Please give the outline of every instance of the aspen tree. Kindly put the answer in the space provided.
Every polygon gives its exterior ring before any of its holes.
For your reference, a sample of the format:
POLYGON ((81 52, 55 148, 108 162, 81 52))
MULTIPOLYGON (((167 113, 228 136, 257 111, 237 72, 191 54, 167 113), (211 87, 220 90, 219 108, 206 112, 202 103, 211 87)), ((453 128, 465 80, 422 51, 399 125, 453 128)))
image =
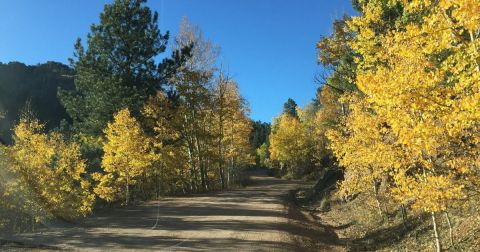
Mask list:
POLYGON ((240 171, 238 169, 254 163, 254 157, 250 155, 250 148, 249 136, 252 129, 252 123, 248 117, 249 109, 245 102, 239 93, 237 84, 232 81, 227 83, 227 101, 229 113, 226 116, 225 130, 224 135, 225 139, 225 159, 228 160, 229 166, 227 174, 227 179, 228 183, 231 183, 231 179, 236 179, 240 171))
POLYGON ((174 49, 180 49, 188 46, 192 46, 191 56, 180 68, 175 75, 169 81, 179 95, 185 109, 183 114, 182 133, 185 138, 185 146, 187 149, 190 168, 191 191, 203 191, 207 190, 207 169, 209 145, 211 139, 207 130, 210 122, 209 118, 212 114, 211 93, 211 86, 216 69, 214 64, 218 54, 218 49, 212 42, 205 40, 199 28, 190 24, 185 17, 180 26, 180 31, 175 40, 174 49))
POLYGON ((86 163, 81 157, 79 144, 65 142, 62 135, 56 132, 44 133, 45 126, 32 116, 23 116, 18 124, 14 129, 14 146, 4 148, 10 180, 9 185, 10 193, 17 197, 16 209, 30 214, 32 218, 32 225, 39 221, 53 217, 65 219, 73 219, 90 213, 94 199, 94 195, 90 190, 90 182, 85 178, 86 168, 86 163))
POLYGON ((174 92, 167 93, 157 92, 156 96, 152 96, 144 106, 142 113, 145 119, 148 128, 152 130, 152 139, 156 152, 160 155, 160 159, 156 164, 154 168, 154 173, 156 177, 156 181, 158 194, 162 193, 160 186, 167 192, 176 192, 178 189, 183 190, 187 188, 189 183, 188 178, 189 167, 188 156, 183 139, 184 132, 183 132, 185 108, 174 92))
POLYGON ((151 149, 151 143, 150 139, 146 137, 140 125, 136 119, 132 117, 128 109, 123 109, 114 115, 114 120, 108 124, 104 132, 106 136, 106 141, 103 146, 104 154, 102 161, 102 167, 105 174, 96 173, 92 176, 99 182, 95 189, 95 193, 100 197, 108 201, 112 201, 123 198, 127 206, 129 204, 130 194, 130 186, 136 184, 138 179, 146 170, 152 166, 153 162, 157 160, 157 156, 151 149))
MULTIPOLYGON (((391 179, 390 194, 401 203, 410 203, 413 209, 420 210, 431 214, 437 252, 442 248, 435 214, 447 210, 454 203, 465 198, 468 193, 467 187, 475 187, 478 174, 480 103, 480 74, 478 66, 478 39, 480 4, 474 0, 417 1, 359 1, 363 14, 347 22, 349 29, 355 32, 356 39, 351 42, 351 47, 362 56, 356 58, 358 65, 356 82, 361 93, 357 98, 346 97, 353 112, 346 118, 346 134, 331 132, 332 147, 348 172, 366 171, 359 174, 371 174, 386 173, 391 179), (373 140, 369 146, 384 146, 380 148, 368 148, 376 155, 390 154, 381 162, 369 162, 363 164, 353 160, 351 152, 361 153, 366 146, 360 136, 373 140), (394 8, 400 17, 393 24, 384 19, 382 8, 394 8), (352 150, 346 152, 340 144, 343 140, 352 144, 352 150), (355 126, 357 121, 366 123, 363 128, 355 126), (373 163, 374 167, 370 172, 367 168, 373 163)), ((359 155, 359 160, 363 162, 368 155, 359 155)))
POLYGON ((277 122, 272 126, 272 132, 270 136, 270 156, 272 160, 277 161, 284 165, 290 175, 297 176, 301 175, 300 167, 302 162, 306 158, 308 150, 306 143, 306 139, 304 127, 298 118, 293 117, 287 114, 284 114, 279 117, 277 122))

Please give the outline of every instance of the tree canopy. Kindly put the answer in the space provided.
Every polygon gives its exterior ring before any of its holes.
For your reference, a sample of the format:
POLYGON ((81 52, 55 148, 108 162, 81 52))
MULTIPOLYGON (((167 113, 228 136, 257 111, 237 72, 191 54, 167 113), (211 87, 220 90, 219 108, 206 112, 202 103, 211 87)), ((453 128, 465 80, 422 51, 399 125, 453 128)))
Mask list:
POLYGON ((164 52, 168 38, 168 32, 162 35, 158 26, 158 12, 153 12, 145 4, 146 0, 117 0, 111 4, 107 4, 100 16, 100 22, 91 26, 87 39, 86 49, 79 38, 75 44, 74 59, 70 59, 75 72, 75 91, 61 90, 60 97, 68 113, 74 121, 76 129, 82 132, 96 135, 100 134, 114 113, 122 108, 129 108, 133 114, 139 115, 142 104, 161 87, 159 76, 159 67, 155 62, 155 57, 164 52))

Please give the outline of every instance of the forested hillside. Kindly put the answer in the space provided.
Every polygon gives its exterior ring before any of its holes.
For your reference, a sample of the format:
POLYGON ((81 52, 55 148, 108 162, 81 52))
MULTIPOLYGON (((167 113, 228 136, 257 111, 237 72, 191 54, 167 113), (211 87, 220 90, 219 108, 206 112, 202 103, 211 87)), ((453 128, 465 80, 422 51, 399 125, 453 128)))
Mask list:
POLYGON ((41 121, 45 122, 48 129, 52 129, 59 126, 61 121, 64 119, 68 121, 69 119, 65 109, 62 105, 57 97, 57 91, 59 87, 68 90, 73 89, 73 70, 64 64, 54 62, 50 62, 33 66, 28 66, 18 62, 12 62, 7 64, 0 63, 0 112, 5 113, 5 117, 0 123, 0 138, 9 143, 11 142, 11 130, 19 120, 19 115, 25 110, 30 109, 41 121))

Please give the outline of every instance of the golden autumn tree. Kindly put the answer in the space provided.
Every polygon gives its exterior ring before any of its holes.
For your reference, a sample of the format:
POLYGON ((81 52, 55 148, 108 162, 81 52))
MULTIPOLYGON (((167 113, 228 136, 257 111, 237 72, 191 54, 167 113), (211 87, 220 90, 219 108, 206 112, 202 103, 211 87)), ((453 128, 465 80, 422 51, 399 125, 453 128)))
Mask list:
POLYGON ((270 161, 276 162, 283 170, 293 176, 297 177, 306 175, 318 176, 331 167, 331 155, 326 146, 327 141, 325 133, 331 126, 339 115, 336 101, 328 95, 331 88, 327 86, 320 90, 328 90, 321 92, 320 100, 306 104, 303 108, 295 108, 295 117, 289 113, 284 113, 279 117, 274 119, 270 136, 270 161))
POLYGON ((161 160, 156 162, 153 171, 157 185, 162 184, 162 190, 166 192, 194 192, 214 190, 220 188, 225 189, 234 182, 243 167, 247 166, 251 162, 249 139, 252 124, 248 118, 249 109, 239 92, 237 84, 223 73, 219 73, 215 65, 218 49, 211 41, 204 39, 200 29, 196 26, 189 23, 187 19, 183 19, 173 49, 182 53, 182 48, 191 48, 191 55, 183 55, 186 59, 167 80, 171 88, 164 92, 158 92, 148 100, 143 109, 144 122, 149 134, 152 138, 156 150, 161 156, 161 160))
POLYGON ((314 148, 313 157, 317 170, 323 171, 336 168, 334 155, 328 147, 329 140, 327 138, 326 134, 328 130, 341 128, 341 118, 347 114, 347 104, 339 98, 344 94, 357 91, 356 84, 356 72, 357 64, 354 59, 356 53, 352 48, 350 44, 355 38, 355 33, 348 29, 347 24, 352 18, 348 16, 343 16, 342 18, 334 21, 332 26, 332 33, 328 36, 323 36, 316 45, 317 49, 317 58, 318 64, 322 65, 324 69, 327 69, 328 75, 320 75, 316 77, 316 82, 321 85, 317 90, 316 97, 317 107, 315 116, 313 120, 313 132, 311 129, 310 138, 314 143, 314 148))
POLYGON ((346 120, 338 124, 336 128, 331 128, 327 130, 327 136, 330 141, 330 147, 337 158, 340 166, 345 168, 344 180, 339 183, 339 193, 343 196, 348 196, 366 192, 374 195, 380 217, 383 217, 384 212, 382 208, 378 193, 381 183, 387 179, 393 162, 398 155, 390 144, 392 137, 389 133, 384 120, 378 116, 365 109, 364 104, 360 98, 353 95, 347 98, 350 103, 349 110, 349 114, 346 120))
POLYGON ((189 160, 188 153, 184 144, 183 137, 184 133, 183 128, 185 109, 178 96, 174 93, 169 93, 157 92, 157 95, 151 97, 144 106, 142 113, 147 126, 152 132, 152 141, 156 151, 160 156, 160 160, 155 164, 153 172, 154 172, 157 195, 165 192, 170 193, 184 190, 189 187, 189 160))
POLYGON ((268 151, 268 147, 266 143, 264 143, 254 151, 259 158, 259 162, 257 163, 261 166, 259 167, 266 167, 267 165, 267 159, 269 154, 268 151))
POLYGON ((340 127, 340 118, 347 113, 345 110, 346 106, 342 103, 339 100, 342 94, 339 90, 324 84, 318 91, 317 98, 319 105, 313 119, 313 131, 311 135, 314 142, 314 157, 317 162, 321 163, 316 165, 323 165, 326 163, 332 163, 333 156, 328 147, 328 140, 326 136, 327 131, 334 128, 340 127))
POLYGON ((104 154, 102 161, 102 167, 105 174, 95 173, 94 177, 99 183, 94 190, 97 195, 107 201, 112 201, 123 198, 127 206, 130 198, 130 186, 135 185, 139 177, 147 171, 157 159, 157 155, 151 150, 151 143, 150 139, 146 137, 139 123, 130 113, 128 109, 123 109, 114 115, 114 120, 108 124, 104 132, 106 136, 106 141, 103 146, 104 154))
POLYGON ((254 159, 250 152, 251 147, 250 146, 249 137, 252 130, 252 123, 248 116, 249 110, 238 92, 238 87, 233 82, 230 92, 232 92, 232 113, 227 119, 224 139, 226 143, 225 158, 229 161, 230 167, 227 176, 229 183, 237 178, 241 171, 240 169, 254 163, 254 159))
POLYGON ((233 100, 231 86, 231 80, 226 76, 221 73, 216 81, 213 89, 214 99, 215 108, 214 113, 216 137, 217 152, 218 172, 220 180, 222 190, 228 187, 227 181, 228 175, 228 169, 227 167, 228 161, 226 157, 227 140, 228 138, 226 134, 227 130, 227 125, 228 117, 232 112, 232 104, 233 100))
POLYGON ((297 176, 302 175, 302 171, 298 170, 303 168, 301 163, 307 158, 308 150, 304 126, 299 119, 283 113, 272 125, 272 132, 270 136, 270 147, 269 151, 271 160, 280 162, 280 165, 282 169, 287 171, 290 175, 297 176))
POLYGON ((406 1, 376 1, 359 1, 363 14, 348 21, 348 26, 356 35, 350 46, 361 56, 356 58, 358 65, 356 82, 362 95, 351 95, 344 98, 350 105, 351 112, 345 120, 345 132, 331 131, 330 136, 333 149, 348 174, 353 174, 343 184, 344 188, 362 189, 356 186, 361 178, 375 179, 388 173, 392 182, 389 188, 393 198, 402 203, 411 205, 413 209, 420 210, 431 214, 437 252, 442 249, 436 219, 437 213, 445 212, 457 202, 466 199, 470 188, 477 188, 480 141, 480 75, 478 46, 480 4, 476 0, 406 1), (384 7, 401 11, 396 13, 400 18, 385 22, 384 7))
POLYGON ((32 219, 32 224, 50 217, 65 219, 71 219, 88 214, 92 209, 92 205, 95 198, 91 190, 90 182, 86 178, 86 163, 81 157, 79 145, 66 142, 61 134, 55 132, 45 133, 45 126, 32 116, 23 116, 18 124, 14 129, 14 145, 4 148, 7 164, 5 165, 8 173, 7 192, 17 202, 11 202, 13 207, 21 213, 28 213, 32 219))
POLYGON ((192 46, 191 54, 187 61, 182 64, 177 71, 175 75, 170 78, 169 82, 174 88, 177 95, 182 104, 180 113, 181 113, 183 121, 180 127, 183 138, 183 143, 186 150, 189 166, 190 191, 207 191, 209 184, 208 171, 212 162, 211 158, 212 138, 211 134, 213 107, 211 96, 211 88, 216 69, 215 64, 218 54, 218 48, 210 41, 204 38, 202 33, 198 26, 190 24, 185 17, 181 23, 179 32, 175 39, 174 49, 179 50, 185 47, 192 46))

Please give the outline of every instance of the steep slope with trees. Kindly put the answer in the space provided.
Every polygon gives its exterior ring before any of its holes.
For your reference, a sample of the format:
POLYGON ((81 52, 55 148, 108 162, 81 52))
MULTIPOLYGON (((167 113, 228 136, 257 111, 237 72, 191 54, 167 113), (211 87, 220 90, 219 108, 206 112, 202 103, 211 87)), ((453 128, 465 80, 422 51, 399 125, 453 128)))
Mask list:
POLYGON ((21 112, 26 109, 30 109, 42 122, 45 122, 47 129, 57 128, 62 120, 71 120, 57 97, 57 89, 60 88, 70 91, 73 87, 73 77, 74 71, 69 67, 63 64, 54 62, 50 62, 33 66, 28 66, 18 62, 12 62, 7 64, 0 63, 0 113, 4 113, 4 118, 0 120, 0 139, 2 139, 7 143, 11 143, 12 139, 12 130, 15 124, 19 122, 21 112))

